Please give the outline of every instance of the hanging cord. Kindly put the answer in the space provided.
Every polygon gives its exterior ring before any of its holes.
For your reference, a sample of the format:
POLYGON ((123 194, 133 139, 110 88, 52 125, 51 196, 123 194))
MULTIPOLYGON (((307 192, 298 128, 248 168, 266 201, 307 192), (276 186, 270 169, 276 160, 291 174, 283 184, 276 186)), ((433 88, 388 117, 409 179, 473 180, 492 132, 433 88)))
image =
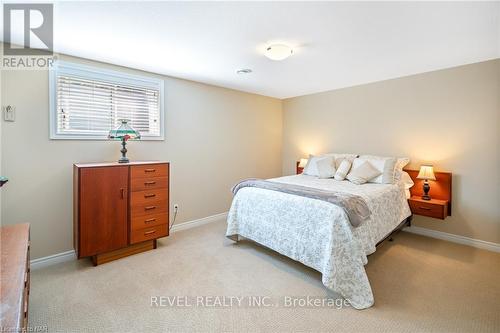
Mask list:
POLYGON ((177 214, 178 212, 178 207, 174 207, 174 213, 173 220, 171 224, 169 230, 169 234, 170 232, 170 231, 175 223, 177 214))

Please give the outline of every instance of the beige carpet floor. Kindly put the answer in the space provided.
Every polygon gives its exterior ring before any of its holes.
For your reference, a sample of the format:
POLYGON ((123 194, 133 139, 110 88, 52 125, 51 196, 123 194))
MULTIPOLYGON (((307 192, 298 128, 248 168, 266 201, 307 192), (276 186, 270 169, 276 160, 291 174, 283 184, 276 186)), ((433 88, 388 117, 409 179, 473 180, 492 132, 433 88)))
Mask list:
MULTIPOLYGON (((95 267, 87 260, 64 263, 32 272, 30 303, 30 326, 45 328, 50 332, 210 332, 220 331, 231 332, 412 332, 500 332, 500 254, 402 232, 396 236, 394 242, 386 242, 370 258, 366 268, 375 297, 375 306, 361 311, 348 307, 285 307, 285 296, 334 298, 322 285, 319 273, 247 240, 235 245, 224 237, 225 223, 221 221, 173 234, 160 242, 158 249, 95 267), (253 307, 247 306, 219 307, 196 306, 195 298, 187 298, 191 307, 179 306, 151 307, 151 296, 226 296, 226 306, 230 296, 255 296, 270 307, 253 307)), ((206 306, 211 299, 202 298, 206 306)))

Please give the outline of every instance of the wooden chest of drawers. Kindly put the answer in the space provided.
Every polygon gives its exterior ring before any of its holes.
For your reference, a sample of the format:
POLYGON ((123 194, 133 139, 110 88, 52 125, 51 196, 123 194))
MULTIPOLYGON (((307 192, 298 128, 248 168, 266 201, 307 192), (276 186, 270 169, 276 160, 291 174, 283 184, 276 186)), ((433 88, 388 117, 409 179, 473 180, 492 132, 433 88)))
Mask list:
POLYGON ((7 331, 12 332, 25 332, 28 322, 28 310, 30 283, 29 224, 18 224, 0 228, 1 260, 0 298, 1 310, 0 326, 7 331))
POLYGON ((110 163, 74 164, 74 245, 78 258, 91 257, 96 265, 128 255, 151 249, 156 247, 156 239, 168 236, 169 226, 169 162, 132 162, 126 164, 110 163))

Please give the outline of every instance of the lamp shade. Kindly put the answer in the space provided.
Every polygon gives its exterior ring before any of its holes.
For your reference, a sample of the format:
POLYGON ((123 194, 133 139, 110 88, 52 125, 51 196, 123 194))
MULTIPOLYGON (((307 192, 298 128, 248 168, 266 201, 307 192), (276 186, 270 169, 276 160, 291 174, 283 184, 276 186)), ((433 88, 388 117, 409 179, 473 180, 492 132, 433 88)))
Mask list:
POLYGON ((307 165, 308 159, 302 158, 301 157, 298 167, 303 168, 307 165))
POLYGON ((429 165, 422 165, 420 168, 420 170, 417 176, 418 179, 431 180, 436 180, 433 169, 433 166, 429 165))
POLYGON ((119 127, 115 129, 110 130, 108 136, 109 139, 114 140, 136 140, 141 138, 140 132, 134 129, 128 124, 131 121, 127 119, 119 119, 120 123, 119 127))

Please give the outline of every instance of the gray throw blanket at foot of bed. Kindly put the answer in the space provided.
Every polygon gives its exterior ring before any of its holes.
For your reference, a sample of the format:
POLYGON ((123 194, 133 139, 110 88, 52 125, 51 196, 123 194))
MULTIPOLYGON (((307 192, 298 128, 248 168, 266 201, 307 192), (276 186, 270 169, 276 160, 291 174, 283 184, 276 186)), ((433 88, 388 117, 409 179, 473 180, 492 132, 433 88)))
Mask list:
POLYGON ((248 179, 242 181, 234 186, 231 193, 235 194, 241 189, 245 187, 252 187, 275 191, 281 192, 304 197, 325 201, 343 208, 347 215, 352 226, 356 227, 369 218, 371 213, 364 199, 359 196, 343 192, 335 192, 297 185, 291 184, 268 181, 260 179, 248 179))

